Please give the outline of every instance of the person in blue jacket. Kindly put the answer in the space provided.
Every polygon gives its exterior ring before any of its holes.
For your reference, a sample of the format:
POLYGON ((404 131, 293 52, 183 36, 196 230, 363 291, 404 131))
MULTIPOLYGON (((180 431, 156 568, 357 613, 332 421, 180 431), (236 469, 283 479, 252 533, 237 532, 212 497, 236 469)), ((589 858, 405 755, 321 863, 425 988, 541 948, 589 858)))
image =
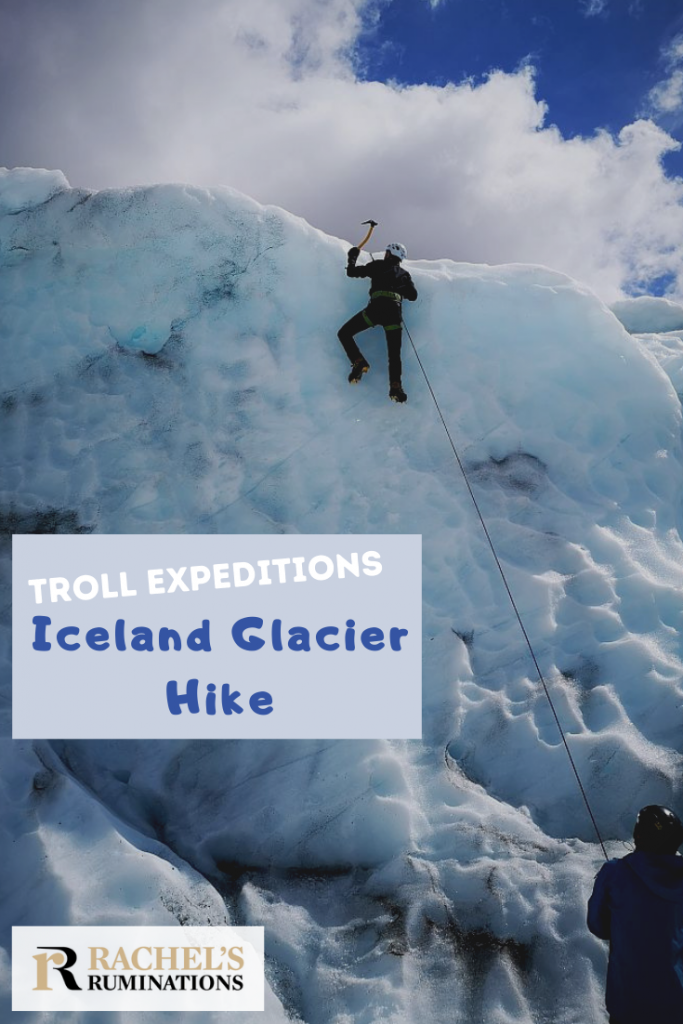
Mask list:
POLYGON ((384 329, 387 342, 390 386, 389 397, 394 401, 402 403, 408 400, 402 386, 401 346, 402 342, 402 317, 401 306, 403 298, 413 301, 418 296, 410 274, 400 265, 407 255, 406 247, 399 243, 390 243, 386 249, 384 259, 360 266, 355 266, 361 250, 355 246, 349 250, 346 272, 350 278, 370 278, 370 301, 366 308, 350 319, 338 332, 338 337, 352 365, 348 383, 357 384, 369 369, 369 365, 356 344, 355 335, 376 325, 381 325, 384 329))
POLYGON ((588 927, 593 934, 610 942, 606 995, 610 1024, 683 1024, 683 858, 676 853, 683 840, 683 825, 675 813, 667 807, 651 805, 639 811, 634 830, 635 853, 608 861, 598 873, 588 905, 588 927))

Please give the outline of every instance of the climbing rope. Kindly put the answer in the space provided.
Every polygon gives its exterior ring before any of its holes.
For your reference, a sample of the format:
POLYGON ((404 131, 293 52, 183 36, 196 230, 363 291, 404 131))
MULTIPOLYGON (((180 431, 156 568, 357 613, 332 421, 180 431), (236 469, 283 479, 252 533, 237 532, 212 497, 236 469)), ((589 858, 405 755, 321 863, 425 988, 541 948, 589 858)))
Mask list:
POLYGON ((571 752, 547 685, 522 618, 515 601, 482 513, 470 483, 464 466, 445 420, 427 373, 418 353, 405 321, 401 321, 405 330, 423 375, 447 436, 449 442, 471 498, 509 599, 529 651, 556 723, 572 769, 606 861, 608 856, 594 815, 571 752))

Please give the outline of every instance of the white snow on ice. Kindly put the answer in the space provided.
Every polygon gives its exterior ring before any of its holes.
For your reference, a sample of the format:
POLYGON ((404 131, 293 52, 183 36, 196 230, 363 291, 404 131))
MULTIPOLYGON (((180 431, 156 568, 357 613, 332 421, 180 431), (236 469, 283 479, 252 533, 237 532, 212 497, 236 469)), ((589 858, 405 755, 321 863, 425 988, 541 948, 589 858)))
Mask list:
POLYGON ((612 304, 610 308, 625 327, 631 334, 654 333, 661 333, 683 330, 683 305, 663 297, 643 296, 638 297, 625 299, 612 304))
MULTIPOLYGON (((55 741, 34 746, 3 739, 0 798, 5 860, 2 942, 8 948, 11 923, 167 923, 193 913, 197 922, 265 925, 268 986, 266 1024, 292 1019, 312 1024, 436 1021, 505 1023, 601 1021, 606 948, 585 930, 585 902, 602 855, 520 631, 408 339, 404 342, 405 407, 389 403, 383 332, 368 332, 358 339, 373 368, 357 389, 346 385, 347 363, 335 330, 366 301, 366 285, 344 276, 346 245, 281 210, 259 205, 233 190, 162 186, 90 193, 61 186, 58 171, 0 177, 0 315, 3 335, 2 512, 5 532, 411 532, 423 534, 423 742, 248 741, 217 743, 55 741)), ((407 263, 421 297, 405 309, 406 319, 472 483, 550 689, 608 849, 621 855, 640 805, 680 800, 683 596, 681 388, 683 341, 660 304, 639 303, 635 336, 586 287, 544 267, 460 265, 445 261, 407 263)), ((9 678, 9 582, 4 583, 2 658, 9 678)), ((3 692, 4 736, 10 736, 9 681, 3 692)))
POLYGON ((30 209, 43 204, 60 191, 69 188, 69 184, 64 174, 60 171, 29 168, 20 168, 8 169, 0 166, 0 210, 4 213, 15 213, 30 209))

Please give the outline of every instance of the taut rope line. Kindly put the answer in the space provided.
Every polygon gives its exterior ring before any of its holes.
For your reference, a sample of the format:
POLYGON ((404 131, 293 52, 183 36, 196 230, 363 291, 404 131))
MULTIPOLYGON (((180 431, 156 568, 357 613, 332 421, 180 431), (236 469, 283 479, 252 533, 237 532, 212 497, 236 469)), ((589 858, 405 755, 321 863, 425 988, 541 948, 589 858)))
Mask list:
POLYGON ((551 709, 574 774, 606 861, 608 857, 598 826, 567 741, 546 682, 506 577, 485 521, 471 486, 465 469, 441 410, 430 381, 406 324, 402 321, 413 350, 437 410, 449 442, 473 503, 505 588, 547 699, 551 709))

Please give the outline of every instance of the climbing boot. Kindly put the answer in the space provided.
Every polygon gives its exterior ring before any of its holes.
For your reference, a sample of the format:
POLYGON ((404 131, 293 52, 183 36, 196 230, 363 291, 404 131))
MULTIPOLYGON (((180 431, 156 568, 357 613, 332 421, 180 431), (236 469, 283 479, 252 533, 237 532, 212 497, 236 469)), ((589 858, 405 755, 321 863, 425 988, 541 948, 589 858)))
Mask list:
POLYGON ((392 401, 400 403, 405 403, 407 400, 407 396, 402 387, 401 382, 391 382, 389 396, 392 401))
POLYGON ((368 371, 370 367, 367 361, 362 356, 353 363, 351 371, 348 377, 349 383, 356 384, 360 382, 362 375, 368 371))

